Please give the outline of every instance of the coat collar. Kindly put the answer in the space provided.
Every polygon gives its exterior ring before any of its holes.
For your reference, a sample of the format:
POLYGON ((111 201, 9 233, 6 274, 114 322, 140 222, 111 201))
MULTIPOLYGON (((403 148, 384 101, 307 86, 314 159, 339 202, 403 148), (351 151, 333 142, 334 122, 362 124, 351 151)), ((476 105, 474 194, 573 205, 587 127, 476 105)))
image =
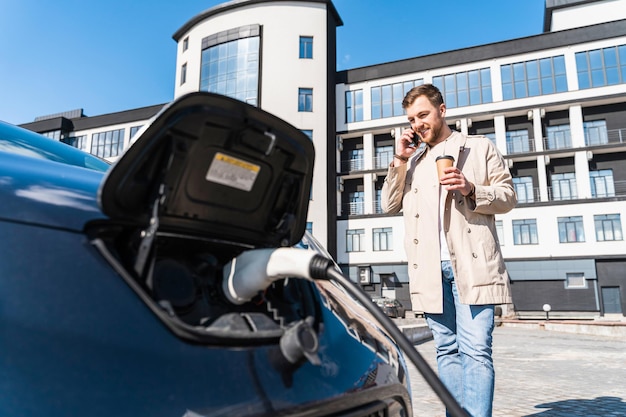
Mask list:
MULTIPOLYGON (((446 153, 452 155, 455 159, 455 164, 463 157, 465 150, 467 136, 457 131, 452 131, 451 135, 445 140, 447 141, 446 148, 446 153)), ((423 155, 430 152, 430 148, 424 144, 415 152, 414 157, 416 161, 423 157, 423 155)))

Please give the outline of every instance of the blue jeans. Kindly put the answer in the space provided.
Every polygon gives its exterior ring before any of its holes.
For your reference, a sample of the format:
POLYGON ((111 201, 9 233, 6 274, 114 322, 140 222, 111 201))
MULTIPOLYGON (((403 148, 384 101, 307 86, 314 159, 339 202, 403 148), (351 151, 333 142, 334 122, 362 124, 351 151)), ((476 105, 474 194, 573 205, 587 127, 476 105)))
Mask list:
POLYGON ((442 261, 443 314, 426 314, 426 320, 432 332, 436 348, 439 377, 461 406, 473 417, 491 416, 493 400, 495 376, 492 357, 492 335, 494 327, 494 305, 466 305, 460 303, 450 261, 442 261))

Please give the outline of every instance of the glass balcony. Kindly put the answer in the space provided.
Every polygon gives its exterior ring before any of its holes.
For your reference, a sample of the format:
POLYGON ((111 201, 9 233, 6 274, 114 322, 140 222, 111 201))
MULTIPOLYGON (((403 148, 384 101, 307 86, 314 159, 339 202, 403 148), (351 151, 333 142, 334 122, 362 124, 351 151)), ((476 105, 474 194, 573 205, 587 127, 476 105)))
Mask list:
POLYGON ((573 148, 571 138, 567 137, 545 137, 542 138, 544 149, 548 150, 569 149, 573 148))
POLYGON ((365 214, 364 210, 365 204, 363 201, 354 201, 356 202, 351 202, 342 204, 342 215, 361 215, 365 214))
POLYGON ((391 163, 393 159, 393 152, 382 152, 377 154, 374 158, 374 168, 377 169, 387 169, 391 163))
POLYGON ((535 147, 533 139, 525 138, 511 138, 507 140, 507 155, 515 154, 535 152, 535 147))
POLYGON ((361 157, 360 159, 354 159, 342 160, 341 163, 341 172, 347 172, 360 171, 364 170, 364 161, 361 157))
POLYGON ((598 129, 586 129, 585 134, 585 146, 598 146, 605 145, 622 144, 626 143, 626 127, 621 129, 606 130, 598 129))

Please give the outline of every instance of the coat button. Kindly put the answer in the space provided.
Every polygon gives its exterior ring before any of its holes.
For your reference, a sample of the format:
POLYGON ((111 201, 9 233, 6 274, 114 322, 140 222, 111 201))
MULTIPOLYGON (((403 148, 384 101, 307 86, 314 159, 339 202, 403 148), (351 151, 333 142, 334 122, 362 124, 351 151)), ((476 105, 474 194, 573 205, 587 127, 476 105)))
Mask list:
POLYGON ((474 253, 472 254, 473 258, 477 258, 478 257, 476 253, 474 253))
POLYGON ((413 242, 414 244, 418 244, 418 239, 414 239, 413 242))
POLYGON ((471 233, 471 229, 469 228, 468 227, 467 233, 471 233))
POLYGON ((418 189, 416 188, 412 191, 415 193, 419 192, 418 191, 418 189))
POLYGON ((413 269, 417 269, 418 267, 418 265, 416 264, 414 264, 412 265, 413 269))

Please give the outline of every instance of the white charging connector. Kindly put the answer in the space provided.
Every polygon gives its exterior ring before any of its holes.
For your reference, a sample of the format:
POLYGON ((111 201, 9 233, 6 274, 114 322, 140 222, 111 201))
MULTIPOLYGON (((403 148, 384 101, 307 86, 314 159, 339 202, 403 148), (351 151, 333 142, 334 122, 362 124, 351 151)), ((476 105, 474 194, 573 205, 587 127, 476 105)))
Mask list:
POLYGON ((224 293, 230 302, 239 305, 249 301, 256 295, 277 280, 289 277, 311 279, 311 268, 312 260, 319 255, 315 252, 310 250, 293 248, 280 248, 276 249, 257 249, 244 252, 235 258, 224 267, 222 287, 224 293))

